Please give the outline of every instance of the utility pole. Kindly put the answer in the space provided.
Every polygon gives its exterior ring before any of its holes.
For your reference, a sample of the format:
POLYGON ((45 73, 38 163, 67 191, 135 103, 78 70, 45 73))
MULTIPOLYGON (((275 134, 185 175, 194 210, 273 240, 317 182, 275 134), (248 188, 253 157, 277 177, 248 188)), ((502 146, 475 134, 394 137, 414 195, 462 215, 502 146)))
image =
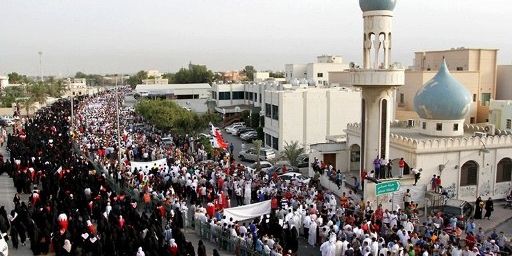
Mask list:
MULTIPOLYGON (((118 170, 120 173, 121 169, 121 158, 122 154, 121 149, 121 142, 120 123, 120 115, 119 104, 118 85, 118 77, 116 74, 115 87, 115 94, 116 108, 117 128, 117 133, 118 153, 118 160, 119 168, 118 170)), ((118 178, 116 177, 115 177, 116 179, 118 178)))
POLYGON ((43 52, 41 51, 38 52, 39 56, 39 63, 40 75, 40 79, 42 83, 44 80, 43 74, 42 63, 42 56, 43 52))

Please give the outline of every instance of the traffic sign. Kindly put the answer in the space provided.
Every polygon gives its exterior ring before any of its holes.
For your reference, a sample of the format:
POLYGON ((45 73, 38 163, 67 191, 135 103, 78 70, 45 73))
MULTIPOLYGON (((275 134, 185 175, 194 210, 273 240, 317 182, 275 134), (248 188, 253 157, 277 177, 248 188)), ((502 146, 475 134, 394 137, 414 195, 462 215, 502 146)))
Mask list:
POLYGON ((376 185, 376 196, 383 195, 383 194, 392 193, 398 191, 400 188, 400 182, 397 180, 394 181, 384 182, 377 184, 376 185))

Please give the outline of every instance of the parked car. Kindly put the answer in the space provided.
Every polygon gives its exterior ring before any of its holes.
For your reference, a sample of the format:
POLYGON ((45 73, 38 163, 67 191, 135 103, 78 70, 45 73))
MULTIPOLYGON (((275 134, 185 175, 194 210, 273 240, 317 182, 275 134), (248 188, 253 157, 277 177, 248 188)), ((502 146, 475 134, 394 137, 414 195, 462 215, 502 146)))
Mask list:
POLYGON ((171 137, 163 137, 165 138, 161 138, 162 143, 167 146, 172 144, 173 142, 173 138, 171 137))
MULTIPOLYGON (((260 161, 260 170, 265 172, 270 168, 273 166, 270 162, 266 161, 260 161)), ((254 163, 246 167, 249 172, 254 175, 257 168, 257 163, 254 163)))
POLYGON ((246 128, 241 128, 237 129, 235 134, 233 134, 239 136, 247 132, 256 131, 253 128, 249 127, 244 127, 246 128))
POLYGON ((244 133, 240 135, 240 138, 245 141, 250 141, 254 140, 258 138, 258 135, 256 131, 251 131, 244 133))
POLYGON ((300 170, 296 167, 291 166, 289 163, 285 162, 286 163, 276 163, 273 167, 268 169, 267 171, 269 175, 273 175, 274 172, 276 172, 278 176, 283 174, 283 167, 286 166, 287 171, 285 172, 300 173, 300 170))
POLYGON ((245 125, 241 124, 237 124, 235 125, 234 125, 225 129, 227 133, 228 133, 232 134, 235 130, 236 129, 240 128, 241 127, 245 127, 245 125))
POLYGON ((245 126, 239 126, 237 127, 236 127, 232 129, 231 129, 229 133, 233 135, 237 135, 237 134, 239 131, 240 130, 248 128, 245 126))
POLYGON ((309 155, 307 154, 302 154, 297 157, 297 167, 301 168, 305 167, 309 167, 309 155))
POLYGON ((258 156, 255 148, 251 148, 249 149, 240 151, 239 154, 239 159, 242 161, 257 161, 258 159, 266 161, 273 159, 277 156, 274 150, 269 148, 262 148, 260 149, 260 153, 258 156))
POLYGON ((6 121, 7 125, 8 125, 10 126, 15 124, 15 122, 13 118, 6 116, 2 118, 2 119, 6 121))
POLYGON ((228 131, 238 126, 245 126, 245 123, 243 122, 237 122, 235 123, 234 123, 225 127, 225 131, 230 132, 228 131))
POLYGON ((300 181, 298 182, 304 183, 306 184, 310 182, 310 178, 308 178, 299 173, 295 173, 291 172, 292 173, 288 173, 280 175, 278 176, 282 179, 287 183, 290 183, 293 179, 297 179, 300 181))
POLYGON ((470 203, 466 201, 453 199, 448 199, 444 206, 433 207, 432 212, 433 214, 441 213, 444 221, 444 224, 447 225, 452 217, 456 216, 458 220, 457 222, 457 226, 463 229, 465 228, 465 222, 472 216, 474 208, 470 203))

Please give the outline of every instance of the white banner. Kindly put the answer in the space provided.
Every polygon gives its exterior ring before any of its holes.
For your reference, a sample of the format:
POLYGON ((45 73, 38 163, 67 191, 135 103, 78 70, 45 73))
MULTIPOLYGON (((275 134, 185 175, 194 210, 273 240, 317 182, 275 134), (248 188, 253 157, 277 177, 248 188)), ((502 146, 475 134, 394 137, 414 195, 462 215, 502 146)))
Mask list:
POLYGON ((156 166, 158 168, 164 167, 167 171, 169 167, 167 165, 167 161, 165 158, 163 159, 147 162, 131 162, 131 171, 133 172, 135 169, 136 167, 140 172, 141 170, 146 173, 152 168, 156 166))
POLYGON ((261 202, 242 206, 231 208, 225 208, 223 214, 228 220, 233 217, 233 221, 241 221, 258 217, 260 217, 271 212, 271 200, 261 202))

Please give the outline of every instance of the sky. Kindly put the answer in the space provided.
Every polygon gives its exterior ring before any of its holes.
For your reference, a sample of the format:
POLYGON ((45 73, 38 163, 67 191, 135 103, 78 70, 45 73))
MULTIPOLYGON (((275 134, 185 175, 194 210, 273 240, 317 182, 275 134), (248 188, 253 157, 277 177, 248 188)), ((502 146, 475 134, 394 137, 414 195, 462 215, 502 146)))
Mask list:
MULTIPOLYGON (((0 74, 15 72, 32 75, 39 75, 39 51, 43 52, 43 74, 65 76, 79 71, 98 74, 119 73, 131 73, 141 70, 156 69, 162 72, 174 72, 190 63, 204 64, 214 71, 239 70, 246 65, 253 65, 258 70, 283 70, 286 63, 309 63, 315 61, 316 56, 324 54, 342 55, 344 62, 362 62, 362 14, 357 0, 0 0, 0 74)), ((512 34, 510 30, 512 7, 511 0, 399 0, 394 13, 392 60, 411 65, 414 51, 449 49, 453 47, 490 48, 500 49, 498 64, 512 64, 512 34)))

